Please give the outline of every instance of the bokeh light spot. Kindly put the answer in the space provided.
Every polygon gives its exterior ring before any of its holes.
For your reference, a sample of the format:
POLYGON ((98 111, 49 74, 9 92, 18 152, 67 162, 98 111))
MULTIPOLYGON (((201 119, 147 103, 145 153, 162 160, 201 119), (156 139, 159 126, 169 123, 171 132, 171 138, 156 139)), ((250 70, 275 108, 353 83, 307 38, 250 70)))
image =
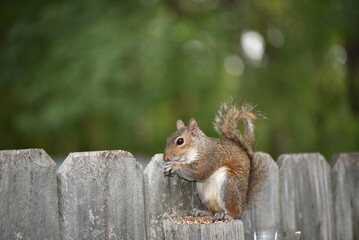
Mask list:
POLYGON ((234 55, 230 55, 225 58, 224 63, 225 70, 231 75, 234 76, 240 76, 243 74, 245 67, 245 66, 242 60, 239 56, 234 55))
POLYGON ((267 31, 268 42, 273 46, 279 48, 283 46, 284 42, 284 37, 283 33, 280 29, 274 28, 269 28, 267 31))
POLYGON ((335 61, 341 64, 345 64, 347 60, 347 53, 343 46, 339 45, 336 44, 336 45, 331 46, 330 50, 331 54, 335 61))
POLYGON ((242 50, 243 48, 244 53, 249 59, 254 61, 255 62, 259 62, 262 60, 264 53, 265 45, 263 37, 258 32, 254 31, 247 31, 243 33, 242 34, 240 39, 242 50))

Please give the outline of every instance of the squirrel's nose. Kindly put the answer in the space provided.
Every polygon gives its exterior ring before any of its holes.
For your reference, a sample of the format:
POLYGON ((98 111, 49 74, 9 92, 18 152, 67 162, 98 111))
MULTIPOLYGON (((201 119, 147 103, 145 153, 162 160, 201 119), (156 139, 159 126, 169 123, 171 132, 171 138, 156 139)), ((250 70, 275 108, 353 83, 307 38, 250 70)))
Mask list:
POLYGON ((169 161, 170 159, 167 154, 164 154, 163 160, 165 161, 169 161))

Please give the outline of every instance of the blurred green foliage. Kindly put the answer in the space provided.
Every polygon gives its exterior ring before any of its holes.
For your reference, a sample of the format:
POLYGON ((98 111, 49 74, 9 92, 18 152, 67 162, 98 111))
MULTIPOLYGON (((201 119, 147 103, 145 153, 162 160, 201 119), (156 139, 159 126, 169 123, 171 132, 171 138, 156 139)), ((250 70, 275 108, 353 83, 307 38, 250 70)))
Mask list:
POLYGON ((65 155, 73 151, 113 149, 122 149, 137 153, 152 155, 163 150, 166 138, 175 130, 175 121, 179 118, 187 121, 192 117, 196 118, 201 128, 210 136, 217 136, 211 126, 218 105, 230 97, 255 104, 268 119, 257 121, 257 150, 268 152, 275 158, 281 153, 319 151, 329 159, 334 152, 359 151, 359 1, 354 0, 310 1, 275 0, 271 1, 253 0, 233 0, 229 1, 203 0, 160 1, 156 0, 121 1, 74 1, 64 0, 50 1, 38 0, 29 2, 4 0, 0 4, 0 149, 42 147, 51 155, 65 155), (250 42, 257 52, 262 49, 256 59, 245 53, 252 45, 245 47, 242 42, 244 35, 249 32, 257 34, 250 42))

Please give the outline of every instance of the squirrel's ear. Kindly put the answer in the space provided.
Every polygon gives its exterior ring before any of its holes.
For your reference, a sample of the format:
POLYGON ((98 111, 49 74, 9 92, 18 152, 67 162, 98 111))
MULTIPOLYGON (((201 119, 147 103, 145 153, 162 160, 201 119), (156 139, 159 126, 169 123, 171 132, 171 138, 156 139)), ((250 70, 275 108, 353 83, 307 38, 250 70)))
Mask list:
POLYGON ((178 121, 177 119, 176 126, 177 130, 179 130, 181 128, 185 127, 185 125, 183 121, 179 119, 178 121))
POLYGON ((189 122, 188 129, 190 132, 192 136, 196 136, 197 135, 198 125, 195 119, 192 118, 189 122))

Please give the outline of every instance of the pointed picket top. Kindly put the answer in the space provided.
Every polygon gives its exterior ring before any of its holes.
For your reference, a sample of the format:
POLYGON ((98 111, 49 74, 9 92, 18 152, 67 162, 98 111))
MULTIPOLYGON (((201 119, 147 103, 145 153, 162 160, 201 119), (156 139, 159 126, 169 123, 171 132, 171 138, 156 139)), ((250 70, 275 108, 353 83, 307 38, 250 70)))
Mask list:
POLYGON ((58 171, 59 187, 59 204, 61 213, 60 218, 61 235, 63 239, 145 239, 143 180, 142 166, 136 161, 132 154, 119 150, 116 151, 105 151, 89 152, 71 153, 60 167, 58 171))
POLYGON ((193 208, 203 208, 199 197, 197 193, 195 183, 184 180, 180 178, 176 175, 172 177, 165 177, 163 169, 163 154, 156 154, 149 163, 144 171, 145 187, 145 205, 146 217, 147 239, 162 239, 164 235, 163 231, 162 222, 163 217, 166 217, 175 215, 179 216, 184 215, 193 208))
POLYGON ((58 202, 56 172, 56 164, 43 149, 27 149, 23 150, 10 150, 0 151, 0 239, 60 239, 59 231, 58 202))
POLYGON ((280 192, 281 216, 282 229, 290 231, 302 231, 302 239, 313 239, 330 240, 334 239, 333 210, 331 187, 331 170, 325 158, 320 153, 307 153, 303 154, 287 154, 281 155, 278 159, 280 178, 280 192))

